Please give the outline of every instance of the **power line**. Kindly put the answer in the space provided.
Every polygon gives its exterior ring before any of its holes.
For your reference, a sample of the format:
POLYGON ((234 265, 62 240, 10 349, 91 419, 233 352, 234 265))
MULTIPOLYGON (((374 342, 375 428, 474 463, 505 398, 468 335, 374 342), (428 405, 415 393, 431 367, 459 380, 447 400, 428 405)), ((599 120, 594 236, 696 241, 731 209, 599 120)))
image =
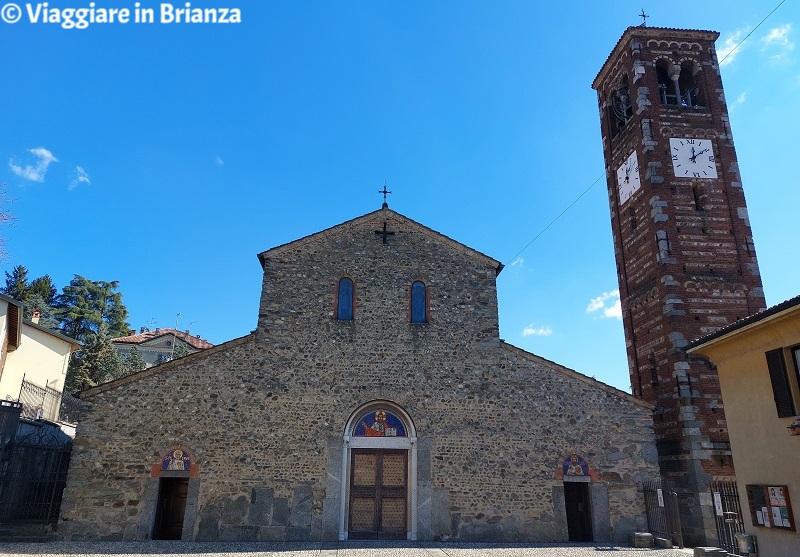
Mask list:
MULTIPOLYGON (((557 221, 593 187, 605 176, 600 176, 557 216, 527 244, 504 265, 509 265, 557 221)), ((779 4, 764 17, 754 28, 719 61, 719 65, 741 46, 766 20, 786 2, 786 0, 782 0, 779 4)))
POLYGON ((719 61, 719 65, 739 48, 762 24, 776 11, 784 4, 786 0, 782 0, 775 8, 756 25, 754 29, 751 31, 737 44, 719 61))
POLYGON ((602 179, 606 176, 603 175, 599 177, 589 186, 571 203, 558 215, 526 245, 516 254, 512 257, 506 265, 510 264, 512 262, 557 221, 590 190, 602 179))

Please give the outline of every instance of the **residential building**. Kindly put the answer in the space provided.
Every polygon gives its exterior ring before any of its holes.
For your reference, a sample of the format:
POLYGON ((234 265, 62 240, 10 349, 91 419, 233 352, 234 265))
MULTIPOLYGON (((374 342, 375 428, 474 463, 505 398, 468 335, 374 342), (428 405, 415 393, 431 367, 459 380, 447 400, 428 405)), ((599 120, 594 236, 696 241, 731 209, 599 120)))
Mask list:
POLYGON ((717 412, 725 411, 742 510, 742 517, 745 532, 756 536, 760 557, 783 557, 800 554, 800 538, 793 509, 800 509, 800 473, 797 468, 800 461, 800 295, 719 330, 689 344, 686 351, 694 360, 719 376, 722 396, 717 412))
POLYGON ((133 329, 128 336, 112 339, 112 344, 119 354, 124 357, 135 347, 139 352, 147 367, 163 363, 172 359, 175 355, 175 350, 190 354, 213 347, 213 344, 197 336, 190 335, 188 331, 181 331, 171 328, 158 328, 152 331, 142 328, 138 334, 133 329), (179 346, 185 350, 179 350, 179 346))
POLYGON ((4 295, 0 295, 0 337, 2 341, 2 352, 0 356, 0 396, 7 400, 23 402, 23 416, 30 418, 41 417, 52 420, 57 419, 68 366, 71 354, 81 346, 73 339, 39 325, 36 313, 33 322, 23 319, 23 303, 4 295))

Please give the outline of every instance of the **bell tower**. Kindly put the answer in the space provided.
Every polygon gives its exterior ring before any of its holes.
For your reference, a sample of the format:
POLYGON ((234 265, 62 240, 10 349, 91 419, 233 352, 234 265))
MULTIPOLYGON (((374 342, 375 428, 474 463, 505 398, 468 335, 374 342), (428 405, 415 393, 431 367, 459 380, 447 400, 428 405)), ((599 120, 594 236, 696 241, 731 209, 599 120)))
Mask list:
POLYGON ((689 360, 681 349, 690 341, 766 308, 714 43, 718 32, 637 26, 626 29, 591 86, 597 90, 612 228, 632 393, 655 405, 654 425, 663 477, 681 497, 684 540, 688 545, 702 545, 716 539, 709 484, 713 479, 735 476, 717 373, 706 362, 689 360))

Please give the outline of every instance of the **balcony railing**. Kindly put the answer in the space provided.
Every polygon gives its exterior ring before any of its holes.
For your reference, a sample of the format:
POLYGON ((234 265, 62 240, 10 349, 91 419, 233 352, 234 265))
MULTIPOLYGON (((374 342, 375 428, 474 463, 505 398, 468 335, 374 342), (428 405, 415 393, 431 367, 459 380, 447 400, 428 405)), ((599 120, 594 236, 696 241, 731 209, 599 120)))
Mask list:
POLYGON ((51 387, 42 387, 23 378, 18 401, 22 404, 21 417, 31 419, 44 419, 54 421, 58 420, 68 423, 77 423, 80 410, 80 401, 67 393, 63 393, 51 387))

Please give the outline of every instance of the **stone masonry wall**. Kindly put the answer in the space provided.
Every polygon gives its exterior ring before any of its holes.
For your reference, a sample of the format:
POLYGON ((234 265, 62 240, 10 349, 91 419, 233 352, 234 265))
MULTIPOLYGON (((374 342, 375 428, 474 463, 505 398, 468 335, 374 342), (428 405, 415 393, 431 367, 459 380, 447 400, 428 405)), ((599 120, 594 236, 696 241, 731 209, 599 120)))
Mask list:
POLYGON ((410 415, 419 440, 419 480, 420 534, 422 538, 507 541, 567 539, 560 465, 572 453, 581 454, 592 466, 598 508, 596 539, 623 539, 631 530, 643 528, 644 507, 637 481, 658 477, 650 407, 617 390, 503 343, 499 338, 495 277, 497 262, 386 209, 261 254, 265 272, 258 327, 254 334, 96 389, 85 395, 92 408, 79 426, 59 528, 66 538, 147 539, 151 534, 157 482, 149 473, 165 452, 178 445, 190 451, 197 466, 194 500, 190 502, 183 539, 260 540, 337 539, 339 512, 329 473, 341 468, 344 427, 354 411, 370 401, 388 399, 410 415), (409 287, 414 280, 423 280, 429 288, 429 323, 409 324, 409 287), (355 282, 355 320, 334 320, 336 286, 343 275, 355 282), (377 234, 385 218, 393 234, 384 245, 377 234))

